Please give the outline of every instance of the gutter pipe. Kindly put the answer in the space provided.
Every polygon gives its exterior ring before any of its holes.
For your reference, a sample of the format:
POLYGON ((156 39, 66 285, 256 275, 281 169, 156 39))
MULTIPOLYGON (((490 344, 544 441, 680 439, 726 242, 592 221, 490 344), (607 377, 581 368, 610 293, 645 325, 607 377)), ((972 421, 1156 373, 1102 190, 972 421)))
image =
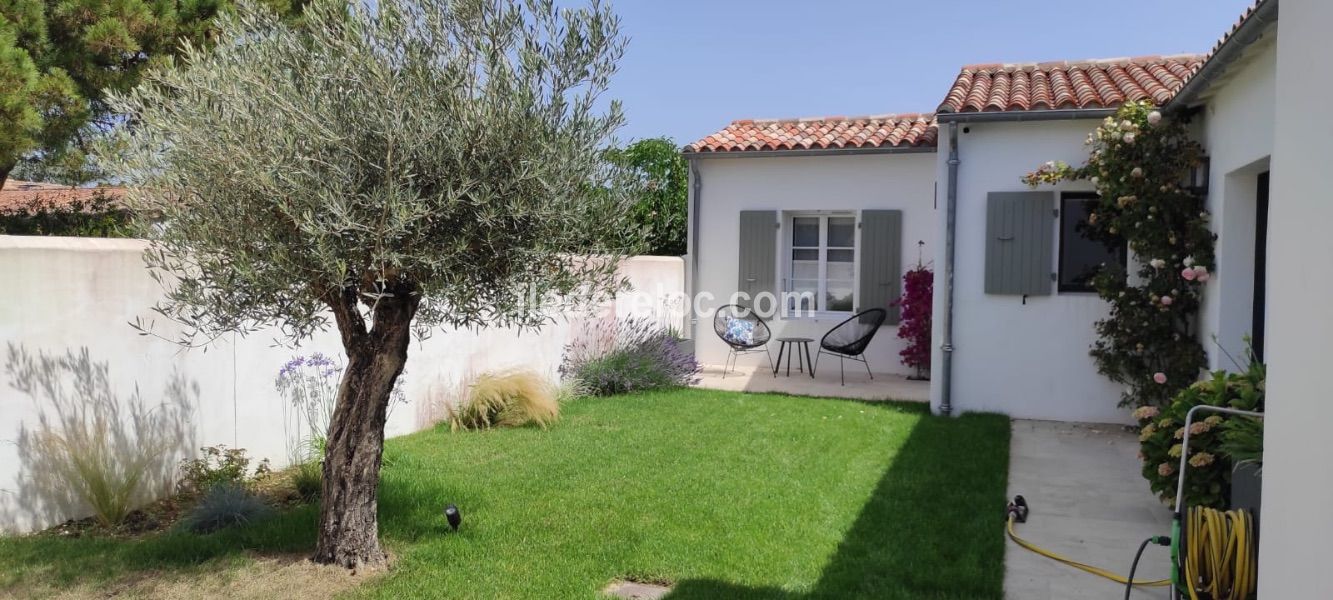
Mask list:
POLYGON ((688 324, 690 339, 696 344, 695 349, 697 353, 697 328, 699 317, 695 312, 696 306, 695 297, 697 293, 698 279, 699 253, 697 249, 699 236, 699 226, 700 214, 699 207, 702 182, 696 161, 688 153, 685 157, 688 165, 688 201, 687 206, 689 222, 688 238, 689 270, 689 282, 686 300, 688 304, 686 311, 689 320, 688 324))
POLYGON ((1165 108, 1171 110, 1184 110, 1197 100, 1214 80, 1225 73, 1227 67, 1241 57, 1247 47, 1259 39, 1269 25, 1278 22, 1278 0, 1267 0, 1258 4, 1251 15, 1245 18, 1235 31, 1206 61, 1200 69, 1167 103, 1165 108))
POLYGON ((901 154, 932 153, 937 152, 934 143, 926 145, 910 146, 879 146, 832 148, 822 148, 766 150, 688 151, 682 153, 687 160, 700 159, 733 159, 779 157, 826 156, 901 154))
POLYGON ((1112 115, 1116 112, 1116 108, 1088 108, 1086 109, 1058 109, 972 112, 952 112, 938 113, 936 117, 937 121, 943 123, 970 122, 1006 122, 1037 121, 1103 118, 1112 115))
POLYGON ((957 122, 948 122, 949 145, 948 168, 947 172, 945 252, 945 287, 946 291, 942 330, 942 372, 940 413, 948 417, 952 411, 951 395, 952 391, 953 325, 955 244, 958 169, 959 163, 957 122))

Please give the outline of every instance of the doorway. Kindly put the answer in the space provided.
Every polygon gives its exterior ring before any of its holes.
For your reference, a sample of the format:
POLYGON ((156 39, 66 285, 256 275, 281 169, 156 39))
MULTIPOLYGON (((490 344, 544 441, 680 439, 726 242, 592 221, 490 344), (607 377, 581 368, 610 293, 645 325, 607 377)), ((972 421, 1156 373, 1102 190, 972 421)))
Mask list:
POLYGON ((1260 362, 1264 362, 1264 354, 1266 302, 1266 257, 1269 197, 1269 172, 1265 171, 1257 177, 1255 232, 1252 327, 1251 331, 1254 359, 1260 362))

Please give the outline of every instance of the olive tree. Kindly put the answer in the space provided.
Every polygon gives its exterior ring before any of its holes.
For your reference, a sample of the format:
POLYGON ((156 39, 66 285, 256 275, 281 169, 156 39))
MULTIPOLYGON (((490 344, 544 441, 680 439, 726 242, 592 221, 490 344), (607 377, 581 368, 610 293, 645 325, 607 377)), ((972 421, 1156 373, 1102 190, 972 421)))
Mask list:
POLYGON ((615 15, 597 1, 579 10, 556 8, 550 0, 379 0, 374 3, 317 2, 306 9, 304 27, 295 31, 267 10, 248 3, 219 19, 220 41, 208 52, 186 45, 183 66, 151 74, 134 92, 111 98, 127 122, 98 152, 104 167, 130 184, 129 205, 158 219, 145 260, 168 292, 158 311, 183 325, 181 343, 199 345, 223 333, 277 326, 294 342, 335 323, 348 359, 327 438, 320 526, 314 560, 353 568, 385 560, 377 539, 377 493, 387 404, 413 338, 440 327, 540 327, 565 305, 602 300, 625 284, 615 269, 638 237, 628 220, 634 180, 604 158, 604 149, 623 119, 618 103, 600 101, 625 45, 615 15))

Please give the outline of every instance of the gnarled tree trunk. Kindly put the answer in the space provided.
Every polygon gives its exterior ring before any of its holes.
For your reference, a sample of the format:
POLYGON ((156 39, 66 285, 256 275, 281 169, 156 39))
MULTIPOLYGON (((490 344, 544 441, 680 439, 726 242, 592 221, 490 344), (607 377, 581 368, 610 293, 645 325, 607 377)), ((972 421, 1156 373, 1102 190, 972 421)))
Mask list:
POLYGON ((330 426, 323 468, 323 491, 318 538, 313 562, 335 564, 351 569, 382 564, 386 557, 378 542, 377 499, 387 408, 394 385, 405 364, 411 333, 411 321, 418 307, 418 299, 405 289, 375 304, 373 329, 368 331, 357 309, 355 292, 349 289, 331 294, 330 303, 336 317, 348 359, 330 426))

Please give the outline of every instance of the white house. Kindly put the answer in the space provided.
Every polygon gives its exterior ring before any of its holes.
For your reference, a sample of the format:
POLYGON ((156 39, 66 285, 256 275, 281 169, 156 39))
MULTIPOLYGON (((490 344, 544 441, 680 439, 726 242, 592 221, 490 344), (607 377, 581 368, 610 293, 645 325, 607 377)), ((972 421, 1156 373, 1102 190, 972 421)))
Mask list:
MULTIPOLYGON (((884 190, 856 188, 867 196, 894 197, 899 189, 936 187, 933 215, 933 233, 920 233, 905 220, 904 237, 932 241, 936 283, 932 408, 943 413, 984 410, 1037 419, 1127 422, 1127 414, 1115 407, 1120 390, 1097 374, 1087 353, 1094 323, 1106 306, 1077 286, 1078 265, 1093 259, 1076 251, 1080 242, 1068 226, 1086 189, 1072 186, 1030 191, 1018 178, 1049 159, 1081 164, 1086 153, 1082 140, 1124 100, 1149 98, 1177 117, 1189 118, 1208 155, 1207 204, 1216 241, 1216 271, 1196 324, 1212 368, 1229 368, 1244 351, 1243 337, 1252 336, 1268 367, 1259 595, 1266 598, 1333 598, 1333 579, 1324 576, 1333 524, 1327 508, 1333 504, 1333 436, 1328 435, 1333 409, 1328 395, 1333 323, 1326 306, 1333 295, 1333 238, 1324 229, 1332 222, 1333 116, 1321 103, 1333 96, 1333 79, 1321 75, 1333 24, 1333 1, 1285 0, 1285 24, 1278 25, 1278 0, 1258 0, 1207 55, 964 67, 935 114, 936 148, 926 174, 893 170, 893 178, 828 166, 841 159, 812 152, 763 159, 783 166, 769 169, 733 166, 689 147, 696 185, 695 216, 728 219, 716 234, 710 225, 691 228, 697 291, 736 289, 737 240, 711 238, 737 231, 736 210, 752 207, 781 212, 810 210, 809 193, 852 179, 884 190), (710 197, 713 182, 727 193, 710 197), (789 185, 807 192, 785 195, 789 185)), ((781 148, 756 135, 738 139, 727 151, 775 157, 781 148)), ((848 202, 839 194, 819 194, 813 205, 835 210, 848 202)), ((863 163, 867 171, 881 171, 890 162, 917 157, 889 155, 863 163)), ((717 355, 704 344, 700 354, 707 363, 717 355)))
MULTIPOLYGON (((815 340, 859 310, 877 307, 889 310, 887 325, 873 339, 863 358, 875 372, 909 374, 898 357, 904 343, 896 337, 897 311, 889 302, 900 296, 902 273, 920 260, 932 261, 935 244, 935 126, 930 115, 909 114, 854 118, 740 121, 684 149, 690 164, 690 293, 706 295, 698 303, 701 314, 694 324, 697 356, 702 363, 721 365, 728 360, 728 346, 712 332, 711 311, 725 304, 753 301, 759 313, 766 316, 774 336, 807 337, 815 340), (783 293, 809 293, 803 300, 782 302, 783 293)), ((739 366, 769 365, 762 352, 737 357, 739 366)), ((867 378, 856 364, 847 378, 867 378)))
MULTIPOLYGON (((936 412, 994 411, 1021 418, 1120 423, 1132 421, 1118 405, 1122 389, 1098 373, 1089 352, 1096 335, 1093 326, 1109 309, 1086 281, 1097 265, 1108 260, 1128 261, 1080 235, 1078 224, 1095 196, 1090 185, 1066 184, 1032 190, 1021 179, 1046 161, 1085 162, 1087 135, 1124 101, 1149 100, 1191 123, 1209 155, 1208 205, 1217 239, 1217 274, 1207 288, 1197 328, 1212 368, 1227 368, 1245 357, 1245 337, 1252 336, 1261 353, 1265 343, 1265 229, 1274 108, 1276 49, 1276 1, 1258 3, 1211 54, 965 66, 934 114, 738 122, 685 148, 691 167, 691 291, 725 299, 737 292, 787 292, 802 289, 796 224, 818 224, 821 245, 832 222, 860 226, 851 253, 819 245, 818 298, 833 298, 829 290, 854 291, 848 302, 821 301, 814 316, 773 319, 775 335, 818 336, 854 311, 887 304, 887 298, 867 291, 885 289, 892 298, 901 287, 882 281, 915 261, 918 247, 936 272, 931 401, 936 412), (875 210, 902 211, 901 227, 888 250, 866 244, 863 214, 875 210), (837 271, 827 257, 844 253, 858 265, 896 265, 873 275, 856 268, 837 271), (765 227, 746 229, 746 218, 763 220, 765 227)), ((906 373, 895 355, 902 347, 891 327, 879 334, 867 356, 877 372, 906 373)), ((704 364, 723 364, 728 347, 712 333, 704 311, 694 330, 699 358, 704 364)))

